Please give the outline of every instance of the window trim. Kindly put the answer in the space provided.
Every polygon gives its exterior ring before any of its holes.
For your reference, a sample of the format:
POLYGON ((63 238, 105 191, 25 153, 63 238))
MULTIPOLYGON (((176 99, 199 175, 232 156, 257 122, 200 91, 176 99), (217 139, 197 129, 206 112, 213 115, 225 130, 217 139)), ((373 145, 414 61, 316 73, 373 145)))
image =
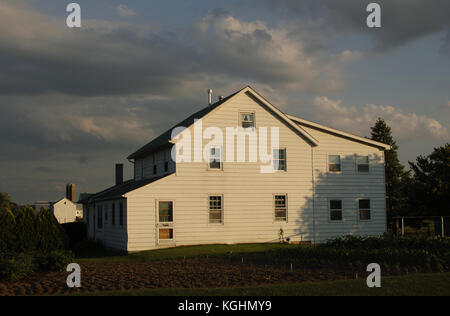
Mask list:
POLYGON ((332 174, 342 174, 343 172, 343 166, 342 155, 340 154, 331 153, 327 153, 327 159, 326 168, 326 172, 332 174), (330 168, 330 156, 338 156, 340 161, 340 171, 331 171, 330 168))
POLYGON ((365 223, 372 222, 373 218, 373 208, 372 199, 369 197, 361 197, 356 199, 357 218, 359 223, 360 222, 365 223), (370 205, 369 204, 370 208, 368 209, 360 209, 359 203, 363 200, 368 200, 370 205), (361 219, 360 212, 362 210, 369 210, 370 214, 370 219, 361 219))
MULTIPOLYGON (((272 147, 272 169, 273 169, 275 173, 285 173, 288 171, 287 168, 288 161, 287 156, 287 148, 285 147, 280 147, 278 148, 272 147), (285 168, 281 170, 277 169, 275 169, 275 163, 274 152, 275 150, 282 151, 286 152, 285 153, 285 160, 284 158, 285 164, 285 168)), ((280 160, 279 158, 278 160, 280 160)))
POLYGON ((355 173, 361 175, 366 175, 371 173, 371 161, 370 156, 369 154, 365 155, 355 154, 355 158, 354 156, 355 162, 355 173), (363 172, 359 171, 358 165, 359 167, 358 161, 358 157, 367 157, 368 159, 368 170, 367 172, 363 172))
POLYGON ((225 217, 224 219, 225 211, 224 213, 225 209, 224 195, 222 194, 212 193, 207 195, 207 202, 206 200, 207 206, 207 222, 208 226, 224 226, 225 224, 225 217), (221 197, 221 221, 220 223, 216 222, 211 222, 210 215, 211 210, 210 207, 210 198, 212 197, 221 197))
POLYGON ((343 223, 344 221, 344 199, 340 198, 328 198, 328 222, 331 223, 343 223), (340 201, 341 203, 341 220, 332 220, 331 215, 331 210, 332 212, 331 205, 331 201, 340 201))
POLYGON ((207 149, 208 156, 207 169, 209 171, 213 171, 220 172, 224 170, 223 153, 223 146, 217 145, 209 145, 207 149), (220 168, 211 168, 211 149, 213 148, 217 149, 218 147, 220 150, 220 168))
POLYGON ((273 194, 273 221, 275 224, 284 223, 288 223, 289 221, 289 201, 288 194, 286 193, 277 193, 273 194), (276 197, 279 196, 284 196, 286 205, 285 204, 286 212, 286 219, 281 221, 276 219, 276 197))
POLYGON ((238 125, 240 128, 247 129, 256 129, 256 112, 252 110, 247 110, 249 111, 244 110, 240 110, 238 114, 239 115, 238 120, 238 125), (243 122, 242 116, 248 114, 253 115, 253 125, 255 126, 251 127, 245 128, 242 126, 243 122))

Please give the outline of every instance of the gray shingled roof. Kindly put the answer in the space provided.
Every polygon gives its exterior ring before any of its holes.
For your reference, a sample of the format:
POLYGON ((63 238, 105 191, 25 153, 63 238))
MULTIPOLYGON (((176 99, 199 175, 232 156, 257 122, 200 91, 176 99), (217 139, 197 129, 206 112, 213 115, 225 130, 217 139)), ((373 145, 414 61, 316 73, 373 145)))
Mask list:
POLYGON ((137 181, 133 180, 129 180, 119 185, 114 186, 107 189, 91 195, 86 198, 79 201, 78 203, 82 203, 85 204, 90 202, 107 200, 116 199, 122 198, 124 194, 135 190, 142 187, 159 180, 168 176, 169 175, 163 175, 165 176, 151 178, 137 181))
POLYGON ((143 157, 150 153, 154 152, 172 145, 168 142, 172 139, 172 130, 178 127, 188 127, 192 125, 196 119, 200 119, 241 91, 244 89, 241 89, 235 93, 195 113, 187 118, 156 138, 146 145, 127 157, 127 159, 138 159, 143 157))

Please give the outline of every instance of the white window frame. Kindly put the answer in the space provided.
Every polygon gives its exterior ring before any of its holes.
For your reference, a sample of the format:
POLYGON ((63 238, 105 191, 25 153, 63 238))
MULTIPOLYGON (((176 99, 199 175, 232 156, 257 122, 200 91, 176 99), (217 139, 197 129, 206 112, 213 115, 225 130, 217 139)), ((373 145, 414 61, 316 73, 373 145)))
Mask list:
POLYGON ((355 170, 357 174, 365 175, 370 174, 371 170, 370 157, 370 155, 357 155, 359 154, 355 155, 355 170), (368 171, 359 171, 358 165, 359 166, 358 162, 358 158, 359 158, 361 157, 365 158, 366 156, 368 160, 367 166, 368 164, 368 171))
POLYGON ((342 174, 343 167, 342 160, 342 155, 338 154, 331 153, 327 153, 327 163, 326 167, 327 173, 336 174, 342 174), (337 156, 339 157, 340 165, 340 171, 331 171, 330 168, 330 156, 337 156))
POLYGON ((358 198, 356 202, 357 203, 356 208, 357 206, 357 217, 359 222, 371 222, 373 218, 372 204, 372 200, 371 198, 361 197, 362 198, 358 198), (360 214, 361 210, 366 211, 368 210, 370 215, 370 219, 361 219, 361 218, 360 214), (369 202, 369 209, 361 209, 359 203, 364 200, 370 201, 369 202))
POLYGON ((273 219, 274 223, 288 223, 289 216, 288 215, 289 208, 288 205, 289 205, 288 200, 288 194, 284 193, 279 193, 277 194, 273 194, 273 210, 274 214, 273 219), (284 196, 285 198, 285 202, 286 216, 285 220, 278 220, 276 216, 276 209, 277 211, 276 204, 276 197, 278 196, 284 196))
POLYGON ((223 147, 218 145, 210 145, 207 150, 208 156, 207 169, 210 171, 223 171, 223 147), (211 168, 211 150, 213 149, 219 149, 220 151, 220 168, 211 168))
POLYGON ((329 198, 328 201, 328 221, 331 223, 343 223, 344 221, 344 200, 341 198, 329 198), (331 216, 331 212, 333 211, 337 211, 337 209, 331 209, 331 202, 334 201, 340 201, 341 203, 341 219, 339 220, 333 220, 331 216))
MULTIPOLYGON (((287 172, 287 149, 286 147, 274 148, 273 146, 272 151, 273 158, 272 167, 275 172, 287 172), (284 151, 285 155, 284 162, 285 160, 285 168, 281 170, 279 169, 275 169, 275 162, 276 160, 274 156, 274 152, 275 150, 282 151, 284 151)), ((279 161, 281 160, 279 159, 278 159, 279 161)))
POLYGON ((224 195, 222 194, 208 194, 207 199, 207 219, 208 225, 219 226, 223 226, 225 221, 224 220, 224 195), (221 208, 220 212, 221 216, 221 221, 219 222, 211 222, 211 217, 210 219, 211 211, 211 204, 210 206, 211 198, 214 197, 220 197, 221 199, 221 208))
POLYGON ((239 126, 240 128, 249 129, 256 129, 256 113, 253 111, 249 111, 241 110, 243 111, 239 111, 239 126), (249 127, 245 128, 243 126, 244 121, 243 120, 243 115, 252 115, 253 117, 253 127, 249 127))

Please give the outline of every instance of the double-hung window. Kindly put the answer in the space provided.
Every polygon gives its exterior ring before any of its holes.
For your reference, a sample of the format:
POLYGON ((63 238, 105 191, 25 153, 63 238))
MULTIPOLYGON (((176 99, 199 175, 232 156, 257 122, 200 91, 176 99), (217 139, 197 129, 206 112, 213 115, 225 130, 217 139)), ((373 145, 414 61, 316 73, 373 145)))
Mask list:
POLYGON ((223 196, 209 196, 209 223, 214 224, 222 224, 223 222, 223 196))
POLYGON ((343 213, 342 204, 342 200, 330 200, 330 221, 342 221, 343 219, 343 213))
POLYGON ((112 225, 115 226, 116 222, 115 203, 112 203, 112 225))
POLYGON ((285 195, 275 195, 274 197, 275 217, 275 221, 280 222, 286 222, 287 220, 287 196, 285 195))
POLYGON ((358 201, 359 211, 359 219, 362 221, 370 221, 371 219, 371 203, 369 199, 362 199, 358 201))
POLYGON ((219 170, 222 169, 222 151, 220 147, 211 147, 209 150, 209 169, 219 170))
POLYGON ((255 126, 255 114, 253 113, 241 113, 241 127, 244 128, 254 128, 255 126))
POLYGON ((338 155, 329 155, 328 158, 328 171, 331 172, 341 172, 341 157, 338 155))
POLYGON ((367 156, 358 156, 356 157, 357 171, 360 173, 368 173, 369 171, 369 157, 367 156))
POLYGON ((103 210, 102 206, 98 206, 97 209, 97 228, 99 229, 103 229, 103 210))
POLYGON ((123 204, 124 203, 120 202, 119 207, 119 223, 121 227, 124 226, 124 211, 123 204))
POLYGON ((169 170, 169 162, 170 152, 166 151, 164 151, 164 172, 168 172, 169 170))
POLYGON ((274 149, 273 152, 273 156, 274 170, 279 171, 285 171, 287 170, 286 157, 286 149, 274 149))

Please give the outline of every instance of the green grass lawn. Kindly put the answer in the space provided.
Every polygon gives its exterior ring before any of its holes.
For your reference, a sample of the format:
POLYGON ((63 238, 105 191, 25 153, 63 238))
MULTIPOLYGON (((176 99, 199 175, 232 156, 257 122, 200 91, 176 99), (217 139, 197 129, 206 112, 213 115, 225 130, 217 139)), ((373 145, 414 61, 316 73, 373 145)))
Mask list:
POLYGON ((260 253, 281 248, 289 248, 300 247, 297 245, 293 245, 274 243, 267 243, 265 244, 251 244, 229 245, 210 245, 192 246, 171 248, 154 250, 128 254, 120 254, 105 250, 101 250, 91 251, 78 257, 78 262, 83 263, 104 263, 127 262, 145 262, 172 259, 203 257, 209 256, 210 257, 224 256, 232 252, 233 255, 242 254, 260 253))
POLYGON ((339 281, 315 282, 287 285, 275 285, 233 288, 205 289, 149 289, 109 292, 88 293, 91 296, 450 296, 450 273, 437 273, 435 274, 416 274, 403 276, 387 277, 382 278, 382 288, 368 288, 364 279, 339 281))

